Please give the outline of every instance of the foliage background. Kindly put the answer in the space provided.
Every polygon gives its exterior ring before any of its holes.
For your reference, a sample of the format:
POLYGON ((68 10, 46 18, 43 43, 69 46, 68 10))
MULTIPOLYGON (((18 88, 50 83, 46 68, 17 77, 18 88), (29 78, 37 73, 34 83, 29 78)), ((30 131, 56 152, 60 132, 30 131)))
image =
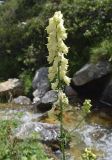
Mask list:
POLYGON ((68 34, 68 38, 66 44, 70 47, 68 56, 70 65, 69 70, 70 77, 78 69, 84 64, 90 60, 95 62, 100 59, 106 59, 111 60, 112 54, 111 49, 112 51, 112 0, 6 0, 0 7, 0 81, 15 77, 20 77, 25 84, 26 95, 31 87, 31 81, 34 74, 36 70, 42 66, 47 66, 46 56, 49 55, 45 44, 47 43, 47 36, 45 28, 48 24, 48 19, 53 15, 56 10, 61 10, 64 16, 65 21, 65 25, 67 29, 68 34))

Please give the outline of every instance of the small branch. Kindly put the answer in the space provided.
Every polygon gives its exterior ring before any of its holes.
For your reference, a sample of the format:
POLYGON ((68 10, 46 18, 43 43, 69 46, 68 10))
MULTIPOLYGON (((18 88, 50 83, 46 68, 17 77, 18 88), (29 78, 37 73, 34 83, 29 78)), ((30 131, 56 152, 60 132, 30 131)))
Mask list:
POLYGON ((84 120, 85 118, 84 116, 79 122, 74 129, 70 131, 70 134, 76 130, 78 127, 79 129, 79 127, 84 120))

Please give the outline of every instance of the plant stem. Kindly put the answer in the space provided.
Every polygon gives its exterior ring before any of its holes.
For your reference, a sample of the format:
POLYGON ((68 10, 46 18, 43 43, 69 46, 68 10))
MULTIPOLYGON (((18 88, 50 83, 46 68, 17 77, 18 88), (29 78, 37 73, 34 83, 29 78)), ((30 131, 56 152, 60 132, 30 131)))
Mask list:
POLYGON ((65 151, 64 142, 65 144, 64 139, 64 134, 63 121, 63 105, 61 100, 60 102, 60 130, 61 144, 62 156, 62 160, 65 160, 65 151))
POLYGON ((84 120, 85 118, 84 116, 79 122, 74 129, 70 131, 70 134, 78 128, 84 120))
MULTIPOLYGON (((59 102, 60 112, 60 133, 61 145, 60 143, 61 147, 62 155, 62 160, 65 160, 65 148, 64 144, 65 142, 64 141, 64 137, 65 133, 64 135, 63 121, 63 104, 61 98, 59 102)), ((58 96, 59 94, 61 89, 62 89, 60 77, 60 62, 58 65, 58 78, 59 82, 58 91, 58 96)))

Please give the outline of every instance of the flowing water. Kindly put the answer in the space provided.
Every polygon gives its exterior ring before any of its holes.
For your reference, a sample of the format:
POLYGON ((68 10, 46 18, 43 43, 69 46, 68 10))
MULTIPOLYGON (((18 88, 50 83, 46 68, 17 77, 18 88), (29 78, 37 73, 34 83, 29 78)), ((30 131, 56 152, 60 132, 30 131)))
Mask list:
MULTIPOLYGON (((79 128, 74 129, 82 118, 80 110, 73 107, 66 111, 64 115, 64 124, 69 133, 71 132, 72 134, 72 139, 70 143, 69 147, 66 151, 69 156, 70 154, 70 156, 69 160, 80 160, 81 155, 86 147, 91 148, 93 152, 97 155, 97 159, 100 160, 112 160, 112 119, 111 117, 112 109, 104 108, 106 109, 100 109, 92 112, 83 123, 82 122, 79 128)), ((43 115, 40 113, 34 113, 26 107, 22 107, 10 104, 0 104, 0 119, 5 119, 18 118, 23 123, 29 122, 40 121, 40 117, 43 115)), ((50 117, 47 117, 42 120, 42 122, 52 123, 54 124, 58 123, 55 116, 52 114, 50 114, 50 117)))
MULTIPOLYGON (((64 121, 65 127, 69 133, 73 133, 71 134, 72 139, 70 143, 70 148, 66 150, 68 154, 72 157, 67 159, 72 160, 80 160, 82 154, 85 148, 90 148, 97 156, 97 160, 112 160, 112 115, 112 108, 110 109, 108 108, 98 109, 94 111, 88 116, 86 120, 82 122, 78 128, 76 128, 76 127, 81 119, 82 119, 81 112, 79 109, 73 108, 72 109, 66 112, 64 116, 64 121)), ((51 123, 55 123, 55 118, 53 117, 51 118, 47 118, 46 121, 51 123)))
POLYGON ((96 155, 98 160, 112 160, 112 118, 106 114, 105 113, 105 109, 102 113, 102 110, 100 110, 98 111, 92 112, 88 117, 85 123, 80 127, 74 131, 74 136, 72 139, 70 152, 74 155, 74 157, 78 160, 84 149, 87 147, 87 148, 91 148, 96 155))

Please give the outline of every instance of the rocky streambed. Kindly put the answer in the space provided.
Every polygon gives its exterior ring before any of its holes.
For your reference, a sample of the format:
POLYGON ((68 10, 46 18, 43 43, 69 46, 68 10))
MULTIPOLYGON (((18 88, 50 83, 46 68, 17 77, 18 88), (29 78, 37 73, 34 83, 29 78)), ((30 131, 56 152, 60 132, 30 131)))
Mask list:
MULTIPOLYGON (((79 160, 85 148, 91 148, 93 152, 97 155, 98 160, 112 160, 112 97, 112 78, 111 74, 112 72, 112 68, 110 63, 106 61, 101 61, 95 64, 93 63, 88 63, 73 75, 70 86, 65 86, 64 91, 68 98, 70 102, 73 106, 68 106, 64 113, 64 126, 68 133, 71 133, 71 140, 69 144, 66 149, 67 160, 79 160), (91 99, 93 107, 92 113, 88 115, 85 121, 76 129, 74 129, 78 124, 82 118, 81 113, 80 107, 82 103, 86 99, 91 99)), ((18 79, 9 79, 5 82, 0 83, 0 96, 1 100, 8 100, 9 104, 0 104, 0 120, 8 120, 15 119, 19 122, 19 126, 13 132, 13 136, 21 141, 27 139, 34 139, 34 141, 41 142, 46 147, 46 152, 56 159, 60 160, 61 153, 59 145, 59 140, 58 138, 60 125, 56 115, 57 110, 53 110, 53 104, 57 99, 57 92, 52 90, 48 79, 48 68, 43 67, 37 70, 32 83, 33 93, 32 101, 27 97, 23 96, 23 87, 21 81, 18 79)))
MULTIPOLYGON (((81 118, 80 110, 74 107, 69 107, 66 111, 64 115, 64 123, 65 127, 69 132, 73 131, 71 141, 66 151, 69 160, 79 160, 81 155, 86 147, 90 147, 97 156, 97 160, 111 160, 112 158, 112 121, 111 116, 107 116, 106 112, 112 112, 112 111, 108 110, 108 108, 104 108, 103 110, 98 109, 94 110, 80 126, 80 127, 75 130, 74 129, 78 122, 81 118)), ((18 127, 13 132, 13 136, 21 140, 21 139, 30 138, 34 138, 32 135, 34 132, 38 134, 36 135, 35 133, 35 135, 35 139, 41 141, 44 145, 45 143, 47 147, 46 151, 48 152, 49 148, 51 148, 50 153, 54 157, 58 159, 60 159, 60 155, 61 153, 58 146, 57 142, 57 138, 59 133, 59 123, 56 118, 53 112, 49 113, 49 117, 46 111, 46 113, 34 113, 31 106, 23 106, 12 104, 0 104, 0 119, 3 120, 17 119, 20 123, 18 127)))

